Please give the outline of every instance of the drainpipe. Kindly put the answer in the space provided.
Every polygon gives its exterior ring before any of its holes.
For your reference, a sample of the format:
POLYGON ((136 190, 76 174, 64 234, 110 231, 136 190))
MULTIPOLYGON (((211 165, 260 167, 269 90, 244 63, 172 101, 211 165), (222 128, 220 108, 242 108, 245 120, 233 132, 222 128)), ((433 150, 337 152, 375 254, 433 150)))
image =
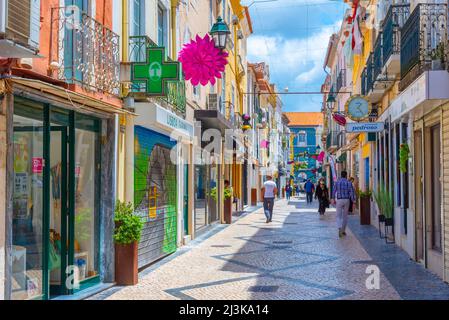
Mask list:
MULTIPOLYGON (((122 62, 128 62, 129 54, 129 9, 128 0, 122 0, 122 38, 122 62)), ((122 96, 125 97, 128 95, 129 91, 127 85, 122 85, 122 96)))
POLYGON ((176 30, 177 26, 176 19, 176 10, 179 4, 179 0, 171 0, 171 56, 173 60, 177 60, 177 53, 176 38, 177 34, 176 30))

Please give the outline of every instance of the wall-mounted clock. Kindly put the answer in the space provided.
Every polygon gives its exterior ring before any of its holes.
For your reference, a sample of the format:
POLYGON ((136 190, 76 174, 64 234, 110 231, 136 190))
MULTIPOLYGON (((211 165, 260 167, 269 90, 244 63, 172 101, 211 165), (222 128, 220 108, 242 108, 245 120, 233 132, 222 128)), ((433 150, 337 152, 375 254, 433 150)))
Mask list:
POLYGON ((348 100, 345 106, 345 110, 347 115, 351 120, 356 121, 360 121, 366 119, 370 114, 372 110, 372 108, 371 104, 368 99, 364 97, 359 95, 355 95, 348 99, 348 100))

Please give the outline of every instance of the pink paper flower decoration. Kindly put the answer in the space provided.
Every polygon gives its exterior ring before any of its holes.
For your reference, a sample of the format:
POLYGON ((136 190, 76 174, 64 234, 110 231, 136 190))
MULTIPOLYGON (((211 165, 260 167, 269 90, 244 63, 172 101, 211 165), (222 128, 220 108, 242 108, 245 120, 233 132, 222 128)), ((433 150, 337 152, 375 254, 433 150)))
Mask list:
POLYGON ((191 84, 195 86, 199 84, 204 86, 211 82, 213 86, 216 82, 216 78, 221 78, 221 73, 225 71, 225 67, 228 63, 227 59, 228 53, 216 48, 213 40, 207 35, 203 38, 197 35, 195 40, 193 40, 189 43, 184 45, 183 49, 179 53, 179 60, 182 64, 185 80, 190 80, 191 84))

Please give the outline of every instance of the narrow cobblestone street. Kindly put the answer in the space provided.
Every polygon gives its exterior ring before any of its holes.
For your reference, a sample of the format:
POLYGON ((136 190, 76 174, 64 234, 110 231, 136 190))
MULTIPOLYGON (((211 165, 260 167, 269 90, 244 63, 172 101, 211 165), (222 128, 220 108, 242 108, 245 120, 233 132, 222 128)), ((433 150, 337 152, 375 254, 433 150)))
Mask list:
POLYGON ((449 287, 428 271, 406 257, 404 252, 376 237, 376 231, 373 227, 360 228, 357 215, 350 218, 350 227, 345 238, 339 239, 335 223, 335 210, 331 209, 323 219, 317 213, 316 203, 307 206, 304 199, 296 199, 288 202, 281 200, 276 203, 273 223, 267 225, 261 209, 243 217, 229 227, 218 227, 218 231, 199 243, 195 242, 182 249, 175 255, 141 273, 139 284, 133 287, 115 287, 90 298, 94 300, 101 299, 232 299, 269 299, 314 299, 428 299, 449 299, 449 287), (380 289, 366 289, 366 281, 369 276, 365 271, 370 264, 380 267, 380 289), (390 268, 390 262, 394 263, 394 269, 390 268))

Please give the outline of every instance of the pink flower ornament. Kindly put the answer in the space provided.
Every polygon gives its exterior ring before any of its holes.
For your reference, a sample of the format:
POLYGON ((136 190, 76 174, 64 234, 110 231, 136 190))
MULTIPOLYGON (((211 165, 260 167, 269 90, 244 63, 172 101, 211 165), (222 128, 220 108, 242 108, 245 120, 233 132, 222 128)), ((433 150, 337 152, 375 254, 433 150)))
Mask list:
POLYGON ((213 85, 216 83, 216 78, 221 78, 221 73, 225 71, 225 67, 228 63, 227 59, 228 53, 216 48, 213 40, 207 35, 203 38, 197 35, 195 40, 191 40, 191 42, 184 45, 183 49, 179 52, 179 56, 178 60, 182 63, 185 79, 190 81, 193 86, 200 84, 205 87, 209 83, 213 85))

